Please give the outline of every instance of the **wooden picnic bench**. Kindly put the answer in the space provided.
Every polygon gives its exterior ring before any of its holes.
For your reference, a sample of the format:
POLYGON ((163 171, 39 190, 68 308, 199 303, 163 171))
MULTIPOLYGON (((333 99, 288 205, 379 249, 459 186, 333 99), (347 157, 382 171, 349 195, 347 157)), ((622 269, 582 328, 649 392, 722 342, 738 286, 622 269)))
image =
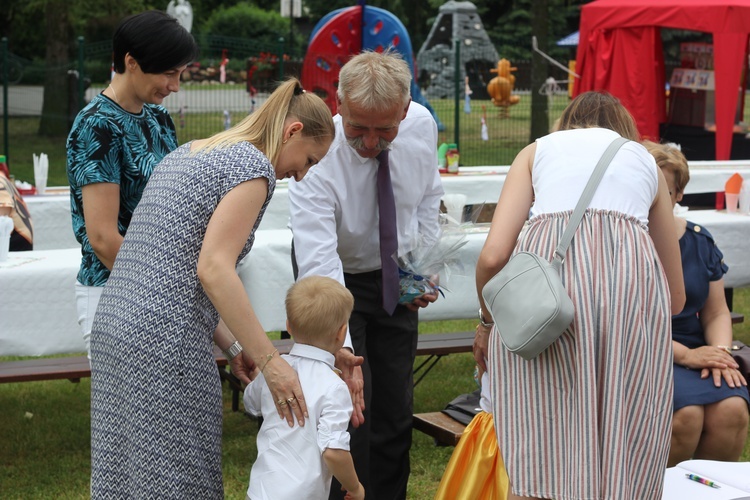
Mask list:
MULTIPOLYGON (((0 383, 5 383, 67 379, 73 382, 79 382, 81 378, 90 377, 90 367, 88 357, 80 356, 53 358, 34 358, 16 361, 0 362, 0 383)), ((419 383, 443 356, 451 354, 471 352, 474 335, 473 331, 418 335, 417 356, 428 356, 415 369, 415 386, 419 383)), ((414 414, 414 427, 436 439, 439 443, 455 445, 463 430, 464 426, 441 412, 414 414)), ((237 411, 239 407, 239 396, 243 389, 242 385, 228 368, 228 361, 218 348, 214 348, 214 355, 222 380, 227 381, 232 390, 232 410, 237 411)), ((272 342, 282 355, 288 353, 292 345, 292 339, 281 339, 272 342)), ((744 315, 732 312, 732 324, 744 322, 744 315)))
MULTIPOLYGON (((0 383, 7 383, 66 379, 72 382, 80 382, 81 378, 90 377, 91 373, 89 361, 86 355, 54 358, 33 358, 15 361, 8 361, 0 362, 0 383)), ((215 347, 214 356, 218 366, 223 367, 228 366, 228 361, 219 349, 215 347)))
MULTIPOLYGON (((6 361, 0 362, 0 383, 7 383, 67 379, 77 383, 82 378, 90 377, 90 369, 89 362, 86 356, 74 356, 54 358, 32 358, 16 361, 6 361)), ((415 368, 416 384, 433 368, 440 357, 454 353, 470 352, 473 340, 474 331, 433 334, 424 334, 419 336, 417 351, 417 356, 428 356, 415 368)), ((281 354, 288 353, 293 341, 289 339, 272 341, 281 354)), ((214 353, 217 364, 220 368, 226 367, 229 363, 219 349, 215 349, 214 353)), ((732 324, 744 322, 744 315, 732 312, 732 324)))
MULTIPOLYGON (((31 358, 22 360, 0 362, 0 383, 6 383, 51 380, 67 379, 73 382, 79 382, 81 378, 90 377, 90 367, 87 355, 51 358, 31 358)), ((419 336, 417 351, 418 356, 428 356, 427 360, 415 369, 415 373, 421 373, 419 380, 432 368, 440 357, 448 354, 462 352, 470 352, 473 340, 474 332, 458 332, 454 333, 423 335, 419 336)), ((215 347, 214 356, 223 379, 230 381, 236 394, 242 390, 238 380, 226 369, 228 361, 219 349, 215 347)), ((273 340, 274 345, 282 355, 288 353, 292 345, 292 339, 273 340)))

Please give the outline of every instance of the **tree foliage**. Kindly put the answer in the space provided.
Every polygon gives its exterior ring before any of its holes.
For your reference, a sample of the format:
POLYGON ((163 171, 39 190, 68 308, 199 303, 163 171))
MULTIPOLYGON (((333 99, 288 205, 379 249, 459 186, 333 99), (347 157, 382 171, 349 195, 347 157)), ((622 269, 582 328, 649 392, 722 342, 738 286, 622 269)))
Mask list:
POLYGON ((273 47, 277 45, 279 36, 285 34, 289 28, 289 20, 281 16, 278 11, 264 10, 245 1, 229 7, 222 7, 212 13, 202 24, 200 32, 204 34, 217 35, 249 39, 254 41, 261 47, 273 47))
MULTIPOLYGON (((533 34, 532 29, 532 14, 533 4, 532 0, 514 0, 513 8, 498 18, 496 23, 487 28, 490 38, 495 44, 500 56, 512 60, 530 60, 532 55, 531 38, 533 34)), ((547 25, 548 40, 546 45, 539 48, 554 58, 566 61, 570 55, 570 49, 556 46, 555 41, 578 29, 579 7, 580 2, 572 2, 564 0, 548 0, 547 25)))
POLYGON ((1 0, 0 5, 0 34, 9 39, 9 47, 14 54, 30 60, 41 60, 45 57, 47 40, 47 17, 51 16, 56 24, 66 23, 67 42, 71 50, 76 37, 83 36, 88 40, 97 41, 111 39, 115 27, 120 20, 127 15, 156 7, 153 2, 142 0, 65 0, 66 10, 70 15, 62 17, 56 9, 56 0, 1 0))

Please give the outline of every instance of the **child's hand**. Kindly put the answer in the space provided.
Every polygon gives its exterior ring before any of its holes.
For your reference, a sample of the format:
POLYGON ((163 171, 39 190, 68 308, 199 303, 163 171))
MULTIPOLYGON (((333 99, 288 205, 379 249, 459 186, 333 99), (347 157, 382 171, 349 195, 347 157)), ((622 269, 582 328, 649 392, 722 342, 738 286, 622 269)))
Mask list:
POLYGON ((245 385, 249 384, 258 375, 259 371, 250 355, 245 355, 245 350, 238 355, 229 361, 232 373, 245 385))
POLYGON ((345 496, 345 500, 363 500, 365 497, 365 491, 361 483, 358 483, 358 486, 356 490, 348 490, 345 496))

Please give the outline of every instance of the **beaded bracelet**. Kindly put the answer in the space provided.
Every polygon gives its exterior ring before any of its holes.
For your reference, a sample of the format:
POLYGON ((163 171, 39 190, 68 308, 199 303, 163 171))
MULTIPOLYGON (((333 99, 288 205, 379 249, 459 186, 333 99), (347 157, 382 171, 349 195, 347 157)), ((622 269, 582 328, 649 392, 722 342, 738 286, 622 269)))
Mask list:
POLYGON ((261 369, 261 373, 263 373, 264 370, 267 365, 276 353, 278 353, 278 349, 275 349, 272 353, 265 355, 266 360, 261 369))

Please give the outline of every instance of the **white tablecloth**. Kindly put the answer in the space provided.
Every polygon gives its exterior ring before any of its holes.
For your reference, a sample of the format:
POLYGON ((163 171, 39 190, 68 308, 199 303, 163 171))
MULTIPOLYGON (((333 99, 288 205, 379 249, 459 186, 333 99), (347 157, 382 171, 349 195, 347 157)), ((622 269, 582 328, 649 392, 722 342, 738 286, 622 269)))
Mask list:
POLYGON ((0 263, 0 355, 43 355, 86 351, 78 326, 74 288, 81 257, 79 248, 26 252, 11 252, 8 260, 0 263))
POLYGON ((705 227, 710 231, 716 243, 723 253, 725 263, 729 266, 729 270, 724 279, 726 287, 744 287, 750 285, 750 215, 736 214, 730 214, 725 211, 705 210, 690 210, 682 216, 690 221, 705 227))
POLYGON ((734 173, 738 173, 750 183, 750 162, 747 160, 735 160, 733 161, 697 161, 689 163, 690 177, 690 182, 686 185, 685 194, 720 192, 724 191, 726 182, 734 173))
MULTIPOLYGON (((10 260, 0 264, 0 355, 43 355, 84 351, 76 317, 74 285, 80 261, 80 252, 76 249, 11 253, 10 260)), ((257 231, 255 245, 251 253, 238 267, 238 272, 263 327, 268 331, 283 330, 285 320, 283 304, 286 291, 293 282, 290 257, 291 233, 285 229, 257 231)), ((730 269, 725 279, 727 287, 742 287, 750 284, 750 216, 711 211, 689 211, 686 215, 689 220, 707 227, 724 253, 726 262, 730 269)), ((481 231, 468 234, 468 243, 461 251, 461 259, 465 267, 462 273, 454 273, 447 285, 446 296, 420 312, 420 320, 433 320, 475 318, 478 306, 475 289, 474 272, 477 258, 487 234, 481 231)))
MULTIPOLYGON (((69 195, 66 188, 48 188, 52 194, 24 196, 30 211, 35 229, 34 250, 44 250, 70 248, 79 248, 72 232, 69 195)), ((466 195, 468 204, 497 203, 509 166, 481 166, 479 167, 461 167, 459 175, 441 175, 445 193, 458 193, 466 195)), ((686 188, 686 194, 723 191, 725 182, 733 173, 738 172, 750 181, 750 165, 744 161, 708 162, 690 162, 691 179, 686 188)), ((277 187, 260 226, 260 230, 284 229, 288 226, 289 211, 288 184, 286 180, 277 182, 277 187)))
MULTIPOLYGON (((74 284, 80 261, 80 251, 76 249, 55 250, 11 253, 10 260, 0 264, 0 302, 2 309, 0 316, 0 355, 43 355, 85 351, 77 323, 74 284)), ((254 247, 249 256, 237 268, 260 322, 268 332, 285 329, 284 297, 293 280, 291 265, 291 233, 288 229, 257 231, 254 247)), ((485 232, 468 235, 468 244, 462 248, 461 259, 465 266, 461 276, 454 273, 447 284, 446 299, 440 299, 421 314, 422 320, 433 320, 474 317, 478 307, 474 283, 474 270, 477 257, 486 236, 485 232)))
POLYGON ((72 248, 81 248, 73 235, 70 206, 70 197, 66 188, 52 188, 54 194, 34 195, 23 195, 31 216, 34 228, 34 250, 46 250, 72 248))
MULTIPOLYGON (((285 329, 285 319, 284 300, 287 289, 294 283, 291 265, 291 245, 292 235, 289 230, 271 230, 257 233, 256 243, 249 257, 240 264, 238 272, 244 284, 252 305, 264 329, 268 331, 285 329)), ((477 317, 478 303, 476 296, 475 271, 477 258, 486 238, 486 229, 478 232, 467 234, 467 244, 460 250, 459 259, 464 267, 452 272, 449 280, 441 278, 443 284, 449 289, 445 291, 445 298, 441 298, 435 303, 420 311, 420 320, 428 321, 435 320, 470 318, 477 317)))

